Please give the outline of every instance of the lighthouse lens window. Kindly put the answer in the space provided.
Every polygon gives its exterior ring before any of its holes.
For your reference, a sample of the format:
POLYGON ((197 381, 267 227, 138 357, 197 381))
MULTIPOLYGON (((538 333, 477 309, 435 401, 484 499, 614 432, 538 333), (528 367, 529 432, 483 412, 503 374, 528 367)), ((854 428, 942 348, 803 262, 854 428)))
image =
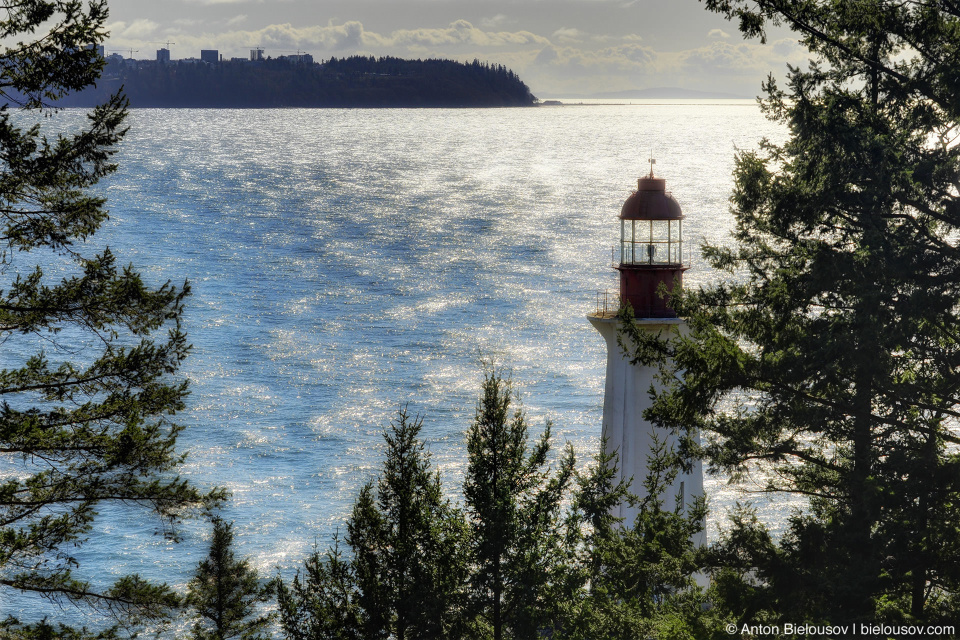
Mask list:
POLYGON ((621 264, 639 264, 678 265, 683 263, 681 220, 664 220, 638 219, 640 220, 621 220, 620 259, 621 264))
POLYGON ((671 221, 667 220, 650 220, 647 224, 648 233, 645 244, 644 261, 650 264, 663 264, 669 262, 670 252, 669 244, 670 236, 670 227, 671 221))
POLYGON ((621 220, 621 252, 620 259, 621 263, 631 264, 634 262, 633 229, 634 221, 628 220, 621 220))
POLYGON ((655 243, 665 243, 669 241, 670 237, 670 228, 672 220, 657 220, 652 222, 651 227, 651 241, 655 243))
POLYGON ((683 255, 682 248, 683 244, 682 229, 682 221, 676 221, 674 229, 672 230, 671 247, 671 262, 677 264, 682 264, 683 260, 683 255))

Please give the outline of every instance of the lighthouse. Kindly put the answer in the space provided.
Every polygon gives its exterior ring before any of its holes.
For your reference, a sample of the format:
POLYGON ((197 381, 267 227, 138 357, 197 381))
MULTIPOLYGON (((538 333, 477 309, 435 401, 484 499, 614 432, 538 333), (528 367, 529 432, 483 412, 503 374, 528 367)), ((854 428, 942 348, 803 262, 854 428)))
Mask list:
MULTIPOLYGON (((607 453, 614 453, 619 457, 618 479, 628 479, 631 493, 642 497, 646 494, 643 484, 647 474, 647 465, 655 440, 676 447, 677 437, 669 431, 655 427, 642 416, 652 402, 649 389, 658 387, 656 379, 657 367, 631 363, 618 342, 618 310, 629 303, 632 307, 637 327, 666 341, 685 332, 685 322, 671 309, 669 297, 661 297, 658 290, 663 286, 668 294, 682 286, 683 272, 689 268, 685 263, 683 227, 684 216, 678 203, 667 189, 665 180, 654 176, 652 159, 650 175, 638 179, 637 189, 625 200, 619 216, 619 245, 613 251, 613 268, 619 272, 619 299, 612 302, 605 297, 598 301, 598 309, 587 317, 604 339, 607 347, 607 359, 602 431, 607 453)), ((678 497, 686 509, 693 498, 703 494, 702 468, 698 460, 689 473, 680 473, 662 495, 664 507, 672 510, 678 497)), ((631 526, 639 509, 623 503, 613 513, 622 518, 625 526, 631 526)))

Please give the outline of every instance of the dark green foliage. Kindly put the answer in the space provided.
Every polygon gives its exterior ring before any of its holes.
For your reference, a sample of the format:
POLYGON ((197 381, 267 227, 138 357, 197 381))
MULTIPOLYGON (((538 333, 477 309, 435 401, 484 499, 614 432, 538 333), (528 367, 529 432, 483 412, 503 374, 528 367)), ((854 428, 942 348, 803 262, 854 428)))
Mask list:
POLYGON ((483 64, 477 61, 469 64, 440 59, 406 60, 396 58, 355 56, 316 64, 298 64, 283 60, 224 62, 215 64, 176 62, 163 64, 145 60, 130 68, 125 63, 108 65, 103 82, 96 88, 65 99, 62 104, 76 106, 95 104, 122 85, 133 107, 254 108, 298 107, 484 107, 529 106, 536 100, 526 85, 511 71, 500 65, 483 64))
POLYGON ((561 503, 573 475, 574 455, 569 446, 556 473, 551 476, 546 465, 550 444, 550 424, 528 454, 528 438, 526 421, 520 409, 511 410, 515 398, 510 384, 492 372, 485 377, 475 419, 467 434, 468 467, 464 483, 464 495, 471 532, 470 614, 480 629, 480 637, 505 638, 539 638, 541 630, 557 626, 553 585, 560 582, 565 568, 562 555, 561 503))
POLYGON ((719 612, 709 610, 707 593, 697 584, 696 575, 704 569, 706 552, 695 544, 696 536, 702 532, 706 508, 702 497, 689 506, 686 516, 679 505, 664 505, 660 498, 679 470, 676 455, 662 442, 648 457, 648 472, 644 483, 648 495, 640 503, 639 513, 634 523, 621 523, 610 515, 612 505, 622 500, 637 501, 627 490, 625 482, 613 486, 616 473, 614 456, 601 453, 588 473, 578 475, 573 509, 570 515, 571 539, 576 541, 577 559, 568 570, 578 575, 577 588, 566 599, 570 603, 560 637, 573 640, 655 638, 709 638, 726 636, 719 612))
POLYGON ((741 622, 935 622, 957 620, 960 588, 960 510, 960 458, 956 453, 960 392, 960 252, 958 248, 960 149, 953 143, 960 107, 956 54, 960 45, 960 9, 950 2, 846 2, 707 0, 707 7, 739 21, 745 34, 760 37, 769 22, 791 27, 816 57, 808 70, 791 69, 786 90, 769 79, 763 104, 767 115, 790 128, 788 142, 738 154, 732 203, 737 222, 734 247, 704 247, 711 265, 734 276, 723 284, 678 295, 672 306, 690 319, 691 335, 667 346, 634 335, 640 360, 664 357, 666 379, 680 382, 657 400, 651 415, 663 426, 707 433, 706 457, 713 467, 736 476, 758 465, 769 474, 769 490, 808 497, 809 509, 793 518, 783 539, 773 542, 760 523, 741 513, 718 550, 726 565, 716 579, 741 622))
POLYGON ((88 4, 75 0, 24 0, 5 5, 0 23, 0 38, 20 41, 3 52, 0 76, 0 88, 7 102, 12 94, 21 97, 23 106, 36 109, 49 102, 92 85, 99 75, 101 66, 96 51, 85 48, 87 44, 102 42, 106 33, 103 28, 107 15, 106 1, 95 1, 88 4), (40 32, 46 35, 30 40, 20 40, 23 36, 35 33, 42 24, 40 32))
POLYGON ((262 584, 256 570, 251 568, 247 559, 237 560, 234 555, 232 524, 225 522, 217 515, 212 519, 213 533, 208 556, 199 563, 194 577, 188 585, 187 606, 195 612, 196 621, 192 629, 191 637, 196 640, 226 640, 233 637, 242 640, 262 640, 268 637, 263 632, 275 617, 271 614, 257 615, 258 606, 272 598, 273 583, 262 584))
POLYGON ((623 483, 614 486, 614 460, 604 455, 585 473, 574 472, 574 454, 568 446, 555 473, 548 468, 550 428, 530 449, 526 421, 509 382, 490 372, 485 377, 475 419, 467 433, 468 467, 464 482, 465 510, 459 511, 443 500, 438 476, 431 473, 417 436, 421 421, 410 422, 405 412, 386 434, 388 450, 381 479, 362 488, 349 522, 344 551, 338 538, 324 554, 316 550, 291 582, 280 584, 279 601, 283 631, 290 640, 405 638, 566 638, 577 640, 615 638, 707 638, 723 628, 717 614, 703 612, 707 599, 693 578, 703 565, 703 553, 692 540, 703 528, 703 501, 688 506, 687 517, 675 505, 664 507, 659 497, 678 471, 677 456, 665 447, 653 452, 647 489, 650 493, 635 524, 624 527, 610 512, 621 500, 634 500, 623 483))
POLYGON ((375 501, 372 485, 367 485, 361 492, 348 527, 347 541, 355 553, 354 561, 361 589, 361 606, 368 638, 391 634, 399 640, 442 637, 456 624, 455 611, 459 604, 464 574, 461 546, 464 533, 461 516, 443 496, 439 474, 431 471, 429 459, 418 436, 422 426, 422 418, 411 420, 405 411, 401 411, 397 423, 384 435, 388 448, 383 473, 378 483, 375 501))
MULTIPOLYGON (((110 159, 124 135, 125 100, 115 95, 91 112, 85 124, 51 138, 44 133, 58 115, 40 106, 93 83, 102 65, 88 44, 104 40, 105 2, 25 0, 0 10, 0 33, 10 42, 21 39, 43 25, 33 39, 0 52, 0 314, 3 359, 0 371, 0 468, 0 603, 17 591, 37 593, 59 604, 86 602, 126 623, 161 618, 178 599, 167 587, 148 584, 136 576, 127 576, 108 589, 96 589, 77 575, 71 549, 85 543, 99 510, 107 504, 141 507, 156 514, 158 526, 171 537, 183 509, 218 499, 220 494, 204 496, 175 475, 182 458, 173 450, 179 428, 170 417, 185 406, 186 383, 172 377, 190 349, 179 325, 188 286, 147 286, 132 267, 119 265, 111 251, 86 256, 83 244, 107 218, 104 200, 88 190, 116 168, 110 159), (9 108, 19 100, 26 109, 15 114, 9 108), (23 129, 23 122, 43 122, 23 129)), ((4 629, 43 635, 44 625, 17 627, 9 621, 4 629)))
POLYGON ((342 558, 338 541, 325 555, 316 550, 289 586, 281 582, 279 598, 282 624, 287 637, 296 640, 331 638, 396 638, 400 640, 456 637, 462 624, 461 614, 466 567, 463 542, 466 532, 462 515, 443 497, 439 476, 430 469, 429 457, 418 437, 423 422, 401 411, 397 420, 384 435, 388 448, 382 475, 376 485, 368 484, 361 491, 347 526, 346 544, 353 554, 349 559, 342 558))
POLYGON ((356 640, 363 638, 360 606, 357 601, 357 583, 353 566, 349 559, 343 559, 338 538, 332 548, 322 555, 317 549, 306 561, 303 572, 298 572, 289 586, 279 579, 278 600, 282 625, 286 637, 295 640, 331 639, 356 640))
POLYGON ((100 632, 92 632, 85 628, 78 629, 66 626, 62 624, 52 625, 45 620, 38 623, 26 625, 19 624, 11 618, 0 622, 0 640, 116 640, 121 637, 118 628, 114 627, 100 632))

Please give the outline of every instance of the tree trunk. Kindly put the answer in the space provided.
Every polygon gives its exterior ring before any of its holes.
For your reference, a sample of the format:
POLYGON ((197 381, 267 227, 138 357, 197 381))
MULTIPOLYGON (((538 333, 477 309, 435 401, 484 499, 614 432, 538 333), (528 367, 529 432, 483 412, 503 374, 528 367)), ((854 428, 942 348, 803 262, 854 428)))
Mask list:
POLYGON ((930 493, 936 490, 937 443, 936 432, 932 431, 927 437, 924 448, 924 463, 923 467, 927 472, 928 477, 923 479, 919 491, 919 513, 916 537, 917 550, 915 556, 914 565, 911 569, 912 584, 911 589, 911 615, 916 619, 922 619, 925 605, 927 581, 930 559, 930 551, 929 546, 932 542, 929 535, 929 510, 933 507, 930 493))
POLYGON ((494 640, 502 640, 503 636, 502 603, 503 588, 501 564, 498 558, 497 566, 494 578, 495 582, 493 598, 493 616, 494 640))
MULTIPOLYGON (((865 291, 856 311, 855 329, 860 333, 858 337, 859 347, 856 353, 858 361, 855 371, 855 393, 852 413, 853 423, 853 467, 849 477, 847 489, 850 502, 849 520, 845 526, 849 536, 845 543, 848 549, 848 579, 845 586, 850 590, 850 600, 847 604, 851 621, 869 621, 875 619, 873 599, 879 574, 879 565, 872 539, 873 529, 876 522, 874 487, 871 478, 874 472, 873 419, 872 412, 875 393, 873 376, 881 369, 875 358, 880 351, 880 306, 876 291, 865 291)), ((882 231, 868 227, 874 220, 864 220, 864 245, 869 252, 880 246, 882 231)))

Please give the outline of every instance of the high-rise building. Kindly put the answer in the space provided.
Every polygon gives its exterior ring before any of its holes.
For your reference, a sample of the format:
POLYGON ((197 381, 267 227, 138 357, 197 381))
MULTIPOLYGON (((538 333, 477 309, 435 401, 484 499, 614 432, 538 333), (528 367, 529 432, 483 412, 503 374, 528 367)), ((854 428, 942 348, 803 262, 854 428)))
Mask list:
POLYGON ((100 45, 93 43, 86 46, 85 48, 91 50, 95 50, 101 58, 105 57, 105 47, 102 45, 100 45))
POLYGON ((165 48, 162 48, 156 51, 156 59, 158 63, 169 63, 171 59, 169 49, 165 48))
POLYGON ((201 50, 200 55, 200 59, 204 62, 213 64, 219 62, 219 55, 218 50, 201 50))

